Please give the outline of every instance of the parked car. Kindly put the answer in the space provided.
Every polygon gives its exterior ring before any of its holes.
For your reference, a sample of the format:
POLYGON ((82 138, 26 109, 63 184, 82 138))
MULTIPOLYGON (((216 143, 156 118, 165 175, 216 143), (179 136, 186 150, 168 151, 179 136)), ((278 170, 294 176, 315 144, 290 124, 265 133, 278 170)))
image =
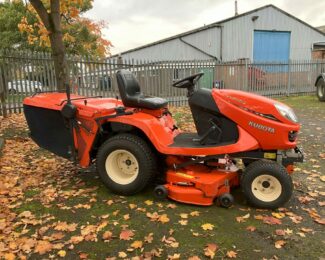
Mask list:
POLYGON ((317 89, 316 88, 316 93, 319 100, 319 101, 324 102, 325 102, 325 73, 323 73, 319 75, 316 80, 315 85, 317 89))
POLYGON ((21 93, 34 92, 41 92, 42 90, 42 83, 38 82, 40 81, 22 80, 14 80, 16 81, 12 81, 8 82, 8 92, 11 94, 21 93))

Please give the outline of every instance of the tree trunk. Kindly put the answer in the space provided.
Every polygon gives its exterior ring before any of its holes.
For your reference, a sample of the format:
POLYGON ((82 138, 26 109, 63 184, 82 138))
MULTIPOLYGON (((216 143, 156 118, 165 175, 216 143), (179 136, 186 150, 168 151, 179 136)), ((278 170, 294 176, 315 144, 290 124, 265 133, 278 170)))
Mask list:
POLYGON ((50 34, 50 39, 52 50, 52 55, 54 62, 54 66, 56 79, 57 87, 58 91, 63 91, 65 90, 65 86, 68 82, 67 63, 65 55, 65 49, 62 38, 62 33, 60 32, 54 32, 50 34))
POLYGON ((60 0, 50 0, 50 12, 45 8, 41 0, 30 0, 30 2, 38 14, 44 25, 48 31, 51 44, 52 51, 52 55, 54 62, 54 66, 57 85, 57 90, 65 90, 65 84, 68 83, 67 63, 65 55, 65 49, 62 36, 61 25, 60 4, 60 0))

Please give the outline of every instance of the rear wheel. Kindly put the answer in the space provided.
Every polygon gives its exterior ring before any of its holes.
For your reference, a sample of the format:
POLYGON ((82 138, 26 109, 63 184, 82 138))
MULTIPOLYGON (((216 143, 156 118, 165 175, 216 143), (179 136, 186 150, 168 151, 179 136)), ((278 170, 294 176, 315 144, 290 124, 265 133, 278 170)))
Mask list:
POLYGON ((324 102, 325 102, 325 82, 323 78, 320 78, 317 82, 317 96, 319 100, 319 101, 324 102))
POLYGON ((145 141, 139 137, 131 134, 120 134, 108 139, 108 140, 102 144, 98 152, 96 162, 97 170, 102 180, 107 187, 108 188, 115 193, 123 195, 131 195, 139 192, 146 187, 153 178, 156 172, 156 158, 151 149, 145 141))
POLYGON ((289 200, 292 194, 293 186, 291 178, 284 167, 275 162, 271 161, 264 160, 260 160, 250 164, 246 169, 241 178, 241 186, 246 198, 250 204, 256 207, 263 208, 268 208, 272 209, 277 208, 281 206, 289 200))

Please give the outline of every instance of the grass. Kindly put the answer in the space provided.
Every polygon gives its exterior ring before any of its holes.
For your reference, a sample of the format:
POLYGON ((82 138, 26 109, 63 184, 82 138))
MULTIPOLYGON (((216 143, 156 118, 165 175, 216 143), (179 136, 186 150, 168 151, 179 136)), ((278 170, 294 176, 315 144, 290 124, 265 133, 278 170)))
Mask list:
MULTIPOLYGON (((283 218, 281 225, 267 225, 253 216, 264 215, 271 216, 272 211, 249 208, 239 188, 234 190, 235 204, 231 209, 225 209, 217 206, 203 207, 178 203, 168 200, 155 200, 152 193, 153 185, 135 196, 123 197, 113 194, 107 190, 93 169, 80 169, 36 146, 32 152, 21 149, 26 163, 35 169, 35 174, 41 175, 42 179, 39 184, 25 189, 19 201, 21 204, 11 209, 17 215, 25 211, 31 211, 43 224, 25 226, 29 230, 24 236, 44 239, 54 232, 52 224, 61 221, 78 224, 77 230, 72 232, 63 232, 66 236, 60 241, 52 241, 53 244, 66 243, 63 248, 67 252, 66 259, 78 259, 82 253, 87 254, 87 259, 104 259, 108 257, 117 257, 118 252, 125 252, 128 257, 142 256, 147 251, 162 249, 161 256, 162 260, 179 253, 182 260, 196 255, 204 260, 204 248, 209 243, 216 243, 220 249, 216 252, 216 259, 226 258, 227 251, 236 251, 238 259, 273 259, 277 257, 281 259, 319 259, 325 255, 323 243, 323 226, 315 222, 305 209, 314 209, 320 214, 325 212, 317 202, 324 200, 324 183, 319 180, 325 165, 325 161, 319 155, 324 152, 325 134, 325 103, 320 103, 314 96, 304 96, 278 99, 295 109, 303 125, 300 137, 300 145, 304 146, 307 158, 305 163, 300 165, 293 177, 296 189, 292 198, 285 208, 290 213, 283 218), (84 241, 72 246, 67 241, 74 235, 80 235, 84 226, 97 225, 107 220, 107 225, 96 233, 96 241, 84 241), (150 219, 146 214, 155 212, 167 215, 170 221, 164 224, 150 219), (122 229, 134 230, 134 238, 129 241, 120 240, 119 235, 122 229), (171 247, 163 238, 173 237, 180 244, 176 247, 171 247), (104 231, 111 231, 114 237, 106 243, 102 238, 104 231), (142 249, 132 249, 131 244, 137 240, 144 242, 142 249), (181 213, 188 213, 187 225, 180 225, 181 213), (290 230, 291 234, 279 236, 274 233, 277 229, 290 230), (291 213, 302 217, 301 223, 294 223, 290 218, 291 213), (236 221, 236 217, 248 214, 250 215, 246 222, 240 223, 236 221), (315 199, 305 204, 298 200, 302 195, 315 199), (279 240, 285 240, 285 246, 280 249, 275 248, 274 243, 279 240), (214 229, 205 231, 201 226, 206 223, 214 224, 214 229), (37 233, 44 226, 49 226, 49 231, 42 236, 37 233), (144 237, 153 232, 153 243, 146 243, 144 237), (51 167, 46 160, 55 158, 55 167, 51 167), (300 234, 302 228, 310 228, 312 232, 300 234), (253 225, 256 229, 253 233, 245 229, 253 225), (78 208, 78 205, 90 205, 90 209, 78 208), (192 211, 198 211, 200 216, 190 216, 192 211), (51 187, 55 189, 54 193, 48 192, 51 187), (45 220, 50 217, 54 218, 46 222, 45 220), (54 197, 49 203, 45 201, 54 197), (137 206, 131 208, 132 203, 137 206)), ((0 131, 5 140, 14 141, 21 135, 25 137, 27 129, 11 126, 0 131)), ((187 108, 178 108, 172 113, 180 126, 188 127, 191 116, 187 108)), ((57 254, 58 249, 42 255, 32 252, 26 255, 33 259, 42 259, 57 254)), ((22 232, 21 218, 16 217, 16 232, 22 232)), ((8 160, 8 151, 4 150, 1 160, 8 160)), ((25 172, 18 169, 17 176, 24 176, 25 172)))

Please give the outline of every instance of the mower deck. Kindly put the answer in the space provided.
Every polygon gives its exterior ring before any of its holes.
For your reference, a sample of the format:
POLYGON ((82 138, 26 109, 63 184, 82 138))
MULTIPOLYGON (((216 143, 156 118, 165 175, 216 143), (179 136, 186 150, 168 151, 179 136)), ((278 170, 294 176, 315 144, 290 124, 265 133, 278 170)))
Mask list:
POLYGON ((226 193, 230 193, 230 188, 239 185, 238 170, 227 170, 221 169, 215 170, 203 165, 194 165, 180 170, 173 170, 171 169, 167 171, 167 184, 164 185, 168 192, 168 197, 176 201, 191 204, 208 206, 213 204, 215 199, 226 193))

